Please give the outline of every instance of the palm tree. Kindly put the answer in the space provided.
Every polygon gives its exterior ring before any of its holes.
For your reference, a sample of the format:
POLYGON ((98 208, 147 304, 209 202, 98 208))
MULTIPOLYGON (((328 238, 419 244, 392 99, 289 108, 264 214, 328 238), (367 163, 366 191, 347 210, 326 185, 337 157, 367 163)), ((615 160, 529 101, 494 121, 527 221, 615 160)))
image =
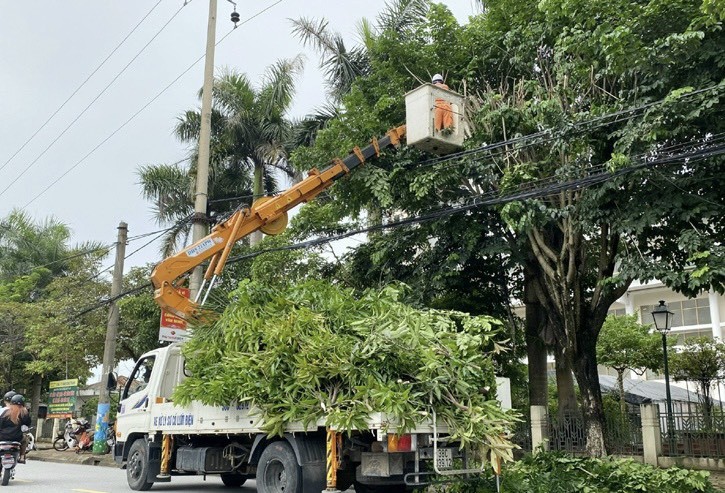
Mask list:
POLYGON ((329 97, 328 104, 295 124, 295 143, 313 142, 316 134, 329 120, 338 114, 335 108, 339 106, 344 95, 348 93, 356 78, 369 74, 371 61, 368 51, 376 37, 384 33, 392 33, 398 36, 405 36, 416 23, 425 18, 431 5, 429 0, 395 0, 388 3, 378 17, 374 27, 364 17, 359 23, 357 32, 363 43, 348 49, 341 34, 330 30, 328 21, 324 19, 313 19, 302 17, 293 21, 293 32, 305 46, 310 46, 320 54, 319 66, 324 75, 329 97))
POLYGON ((95 242, 88 242, 73 247, 69 245, 71 234, 70 228, 65 224, 52 217, 36 223, 27 213, 14 209, 8 216, 0 221, 0 283, 10 282, 19 277, 30 274, 36 268, 43 267, 52 276, 62 276, 86 254, 98 258, 102 257, 107 253, 108 249, 95 242))
MULTIPOLYGON (((294 80, 302 67, 301 57, 288 60, 281 60, 268 68, 259 87, 255 87, 246 75, 232 70, 225 70, 214 79, 209 186, 209 214, 219 216, 235 209, 236 205, 230 198, 243 198, 241 202, 248 206, 254 199, 277 192, 277 176, 294 177, 294 171, 288 163, 285 145, 289 139, 291 124, 285 115, 291 104, 294 91, 294 80)), ((189 219, 193 211, 193 193, 198 152, 195 146, 189 159, 192 165, 184 167, 177 163, 169 165, 150 165, 142 167, 139 172, 144 197, 155 201, 154 213, 159 223, 175 222, 165 239, 163 255, 170 255, 181 241, 187 241, 191 225, 189 219)), ((190 110, 179 117, 175 130, 177 137, 183 142, 196 145, 199 137, 201 117, 198 110, 190 110)), ((252 245, 261 241, 261 231, 251 236, 252 245)))

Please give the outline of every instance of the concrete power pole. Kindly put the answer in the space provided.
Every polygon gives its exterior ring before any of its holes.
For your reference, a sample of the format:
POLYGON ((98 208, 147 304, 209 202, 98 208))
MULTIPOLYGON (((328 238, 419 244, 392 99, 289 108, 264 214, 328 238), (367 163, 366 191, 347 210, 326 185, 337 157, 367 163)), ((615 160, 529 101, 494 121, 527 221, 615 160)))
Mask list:
MULTIPOLYGON (((209 170, 212 99, 212 91, 214 79, 214 57, 216 30, 217 0, 209 0, 209 9, 206 51, 201 113, 201 123, 198 152, 197 173, 195 196, 195 212, 193 222, 192 238, 194 243, 202 239, 208 233, 207 222, 208 180, 209 170)), ((201 285, 203 274, 202 266, 198 266, 193 271, 190 282, 191 297, 195 300, 201 285)))
POLYGON ((109 310, 102 368, 101 383, 99 393, 96 422, 96 430, 94 438, 93 454, 106 454, 106 439, 109 421, 110 405, 110 395, 107 386, 109 374, 114 368, 117 332, 119 320, 119 311, 116 298, 121 294, 122 290, 123 271, 124 267, 125 248, 127 240, 127 226, 126 222, 120 222, 118 228, 118 234, 116 248, 116 254, 111 291, 111 299, 109 305, 109 310))

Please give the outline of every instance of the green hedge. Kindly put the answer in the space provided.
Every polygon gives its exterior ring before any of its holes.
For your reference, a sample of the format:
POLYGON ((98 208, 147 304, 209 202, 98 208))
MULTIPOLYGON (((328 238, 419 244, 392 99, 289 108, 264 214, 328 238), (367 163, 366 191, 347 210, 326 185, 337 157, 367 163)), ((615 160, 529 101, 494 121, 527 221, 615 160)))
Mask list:
MULTIPOLYGON (((700 492, 713 493, 717 492, 710 482, 708 472, 683 469, 676 467, 661 469, 639 463, 629 459, 619 459, 609 458, 601 459, 573 457, 560 452, 541 452, 534 455, 528 455, 520 461, 504 467, 501 485, 501 493, 691 493, 700 492)), ((493 479, 486 478, 471 482, 461 483, 439 489, 448 493, 480 493, 496 491, 493 479)))

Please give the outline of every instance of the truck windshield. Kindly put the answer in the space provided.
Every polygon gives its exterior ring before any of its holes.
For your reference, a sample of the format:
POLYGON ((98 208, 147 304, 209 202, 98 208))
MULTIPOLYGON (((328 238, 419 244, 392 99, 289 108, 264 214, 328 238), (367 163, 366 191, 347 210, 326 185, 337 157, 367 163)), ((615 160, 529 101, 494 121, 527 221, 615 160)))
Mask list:
POLYGON ((130 395, 145 389, 149 382, 151 375, 155 359, 155 356, 149 356, 138 361, 124 388, 124 390, 122 398, 124 399, 130 395))

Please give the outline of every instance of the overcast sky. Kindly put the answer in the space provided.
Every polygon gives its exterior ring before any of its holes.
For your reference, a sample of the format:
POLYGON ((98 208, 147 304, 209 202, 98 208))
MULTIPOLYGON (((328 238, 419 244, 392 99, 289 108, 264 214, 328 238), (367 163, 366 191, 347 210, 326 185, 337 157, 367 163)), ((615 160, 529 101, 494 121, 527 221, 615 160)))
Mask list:
MULTIPOLYGON (((129 237, 161 229, 152 218, 151 205, 140 196, 136 169, 143 164, 175 162, 187 156, 187 149, 171 135, 175 120, 183 111, 199 106, 197 94, 203 80, 203 59, 176 81, 204 52, 208 9, 207 0, 165 0, 147 0, 0 0, 0 217, 5 217, 14 207, 23 209, 38 221, 52 215, 72 228, 74 243, 91 240, 109 244, 115 241, 119 220, 129 223, 129 237), (12 157, 152 9, 152 13, 49 123, 18 154, 12 157), (149 103, 129 124, 122 125, 149 103)), ((355 25, 363 16, 372 20, 385 5, 385 0, 269 0, 250 2, 236 1, 242 22, 260 13, 233 32, 217 46, 214 66, 235 68, 256 80, 274 61, 304 53, 307 58, 304 74, 299 78, 291 117, 302 117, 324 102, 324 91, 315 53, 302 47, 292 35, 289 18, 308 17, 329 19, 331 27, 344 35, 349 46, 357 43, 355 25)), ((228 1, 219 0, 217 40, 228 34, 233 26, 228 17, 234 8, 228 1)), ((449 0, 445 2, 462 24, 475 10, 475 0, 449 0)), ((126 268, 158 260, 158 245, 151 245, 126 261, 126 268)), ((129 244, 127 254, 139 246, 139 241, 129 244)), ((105 265, 114 263, 110 256, 105 265)))

